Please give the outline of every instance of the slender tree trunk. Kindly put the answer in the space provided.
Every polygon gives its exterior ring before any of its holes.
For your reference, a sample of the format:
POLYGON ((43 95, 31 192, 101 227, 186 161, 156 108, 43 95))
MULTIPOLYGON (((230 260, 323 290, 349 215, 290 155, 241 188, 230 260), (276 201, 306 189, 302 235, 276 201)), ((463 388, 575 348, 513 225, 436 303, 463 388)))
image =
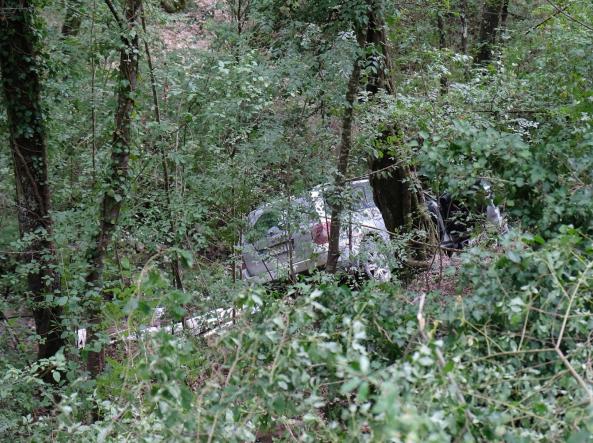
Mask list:
POLYGON ((32 264, 37 264, 28 275, 28 292, 34 303, 33 312, 37 333, 41 338, 38 349, 38 358, 52 357, 64 344, 60 322, 62 309, 45 301, 45 296, 60 289, 59 276, 55 269, 55 249, 51 239, 52 223, 50 215, 50 190, 48 180, 48 167, 46 135, 40 97, 41 90, 37 32, 34 26, 36 12, 34 5, 27 0, 0 0, 0 11, 4 10, 0 19, 0 67, 2 87, 6 105, 15 178, 19 227, 21 238, 32 237, 27 243, 27 252, 23 254, 23 259, 32 264))
POLYGON ((468 34, 467 11, 467 0, 461 0, 460 5, 460 25, 461 37, 460 42, 461 50, 462 54, 467 54, 468 50, 468 34))
POLYGON ((499 23, 500 14, 503 0, 485 0, 478 42, 478 52, 476 58, 476 62, 479 64, 487 64, 492 58, 492 52, 496 39, 496 33, 499 23))
POLYGON ((500 23, 501 35, 506 32, 507 23, 508 17, 508 12, 509 0, 503 0, 501 11, 500 23))
MULTIPOLYGON (((446 48, 446 38, 444 21, 442 12, 438 10, 437 15, 437 25, 439 40, 439 50, 443 52, 446 48)), ((446 75, 442 74, 439 80, 440 82, 440 91, 441 95, 446 95, 448 91, 448 79, 446 75)))
MULTIPOLYGON (((89 288, 95 295, 95 299, 90 311, 91 332, 90 336, 92 340, 97 338, 96 326, 100 323, 100 306, 102 299, 108 301, 107 297, 102 291, 102 283, 105 257, 114 232, 117 225, 123 201, 128 191, 129 179, 128 163, 132 139, 131 131, 132 127, 132 115, 135 103, 134 98, 137 83, 139 48, 139 41, 138 34, 140 30, 141 0, 126 0, 124 14, 127 28, 121 29, 123 46, 120 52, 119 83, 117 107, 115 115, 115 128, 112 139, 110 175, 107 181, 107 188, 102 201, 100 219, 100 228, 95 237, 93 246, 89 253, 89 259, 90 271, 86 279, 89 288)), ((97 376, 104 368, 104 349, 97 352, 89 352, 87 364, 88 369, 92 376, 97 376)))
MULTIPOLYGON (((164 183, 163 184, 163 189, 166 199, 167 211, 169 219, 169 228, 174 239, 177 236, 176 231, 177 229, 174 216, 171 198, 171 189, 168 162, 163 144, 162 137, 158 141, 158 147, 162 166, 164 183)), ((149 71, 154 110, 155 120, 160 125, 161 119, 160 108, 157 91, 157 85, 150 49, 147 41, 145 39, 144 44, 149 71)), ((178 289, 183 290, 183 285, 180 262, 178 254, 174 253, 173 259, 171 263, 171 270, 173 277, 174 286, 178 289)), ((145 16, 143 6, 141 19, 143 32, 147 33, 145 16)), ((175 241, 171 241, 167 243, 170 245, 175 243, 175 241)))
POLYGON ((82 20, 82 0, 67 0, 66 5, 67 3, 65 18, 62 27, 62 35, 67 36, 76 36, 79 32, 82 20))
MULTIPOLYGON (((329 273, 335 273, 340 254, 339 247, 339 242, 341 227, 341 218, 343 206, 340 200, 344 189, 352 140, 352 128, 354 105, 358 90, 360 79, 362 58, 357 57, 354 64, 349 80, 346 97, 347 105, 342 121, 341 141, 338 150, 337 170, 335 180, 335 188, 337 196, 336 201, 333 203, 331 213, 331 223, 329 236, 328 255, 326 270, 329 273)), ((359 37, 359 46, 364 49, 364 38, 359 37)))

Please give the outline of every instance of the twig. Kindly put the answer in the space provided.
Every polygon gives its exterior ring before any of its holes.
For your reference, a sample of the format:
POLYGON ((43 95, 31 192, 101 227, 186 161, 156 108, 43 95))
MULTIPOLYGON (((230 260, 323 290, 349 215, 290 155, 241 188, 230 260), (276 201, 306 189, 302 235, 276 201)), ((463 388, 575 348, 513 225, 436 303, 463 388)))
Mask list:
POLYGON ((570 6, 571 5, 565 5, 561 10, 557 10, 552 14, 545 18, 545 19, 529 29, 523 35, 527 35, 532 31, 538 28, 546 23, 553 18, 560 14, 570 6))
POLYGON ((593 32, 593 27, 592 27, 576 18, 569 14, 563 9, 562 9, 550 0, 546 0, 550 5, 554 7, 558 13, 563 15, 572 21, 573 21, 578 24, 579 24, 588 30, 593 32))
MULTIPOLYGON (((593 261, 590 261, 582 272, 577 283, 570 294, 568 303, 555 347, 555 350, 562 362, 587 395, 589 404, 593 406, 593 392, 588 384, 574 368, 560 348, 568 320, 572 305, 580 287, 586 278, 588 272, 593 266, 593 261)), ((546 263, 554 279, 559 287, 566 297, 568 294, 566 290, 559 280, 553 268, 549 262, 546 263)))
MULTIPOLYGON (((161 159, 161 164, 163 171, 163 189, 165 193, 169 222, 169 227, 174 239, 176 238, 175 233, 177 229, 174 214, 172 207, 170 178, 167 159, 163 144, 162 136, 159 136, 158 145, 159 152, 161 159)), ((154 67, 150 50, 146 36, 147 30, 144 7, 145 6, 141 5, 141 24, 144 35, 143 40, 149 71, 156 124, 161 125, 161 116, 158 98, 156 77, 154 73, 154 67)), ((175 251, 171 265, 174 286, 184 292, 184 290, 180 266, 179 254, 175 251)), ((169 242, 171 244, 178 243, 174 240, 169 242)))
POLYGON ((350 178, 345 179, 344 181, 347 182, 351 182, 371 177, 371 176, 379 174, 388 170, 399 166, 404 163, 404 160, 400 160, 395 163, 375 171, 371 171, 370 173, 350 178))
POLYGON ((539 348, 537 349, 532 349, 512 351, 506 351, 502 352, 494 353, 481 357, 476 358, 470 361, 471 364, 475 363, 492 358, 504 356, 513 356, 517 355, 534 353, 553 352, 555 351, 555 348, 539 348))
MULTIPOLYGON (((225 393, 224 389, 228 384, 240 357, 241 345, 241 336, 240 338, 237 347, 235 355, 235 359, 230 368, 226 378, 223 386, 223 390, 219 402, 220 405, 225 397, 225 393)), ((217 422, 220 415, 221 409, 219 409, 216 414, 214 418, 211 430, 208 437, 207 443, 211 443, 215 433, 216 427, 217 422)))
MULTIPOLYGON (((446 376, 450 384, 454 391, 459 403, 465 406, 466 423, 471 423, 475 418, 472 412, 467 408, 467 403, 461 389, 451 373, 447 373, 446 376)), ((425 342, 429 342, 429 339, 425 331, 426 321, 424 317, 423 312, 426 297, 426 293, 422 292, 417 315, 418 327, 420 334, 425 342)), ((436 347, 434 350, 437 357, 437 363, 442 370, 446 366, 446 362, 440 349, 436 347)))
POLYGON ((123 26, 124 21, 120 14, 115 7, 111 0, 104 0, 109 9, 118 25, 121 30, 125 29, 124 28, 124 24, 123 26))
POLYGON ((274 374, 276 370, 277 366, 278 360, 280 356, 283 346, 289 327, 289 319, 287 316, 286 321, 286 325, 283 331, 281 339, 279 343, 279 345, 271 367, 270 374, 269 378, 271 383, 273 380, 274 374))
POLYGON ((530 313, 530 309, 532 302, 532 296, 530 296, 530 298, 526 313, 524 322, 522 330, 521 337, 518 347, 518 351, 519 349, 520 351, 525 338, 528 321, 530 313))

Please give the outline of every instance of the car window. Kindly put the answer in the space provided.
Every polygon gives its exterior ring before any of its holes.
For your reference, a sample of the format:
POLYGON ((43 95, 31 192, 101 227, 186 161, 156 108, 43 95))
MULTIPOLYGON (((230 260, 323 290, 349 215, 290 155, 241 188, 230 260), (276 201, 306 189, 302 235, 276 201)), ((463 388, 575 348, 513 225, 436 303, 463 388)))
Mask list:
POLYGON ((281 211, 272 209, 263 212, 257 219, 254 224, 247 233, 246 238, 249 242, 253 243, 268 237, 273 237, 280 234, 284 231, 284 225, 281 211))

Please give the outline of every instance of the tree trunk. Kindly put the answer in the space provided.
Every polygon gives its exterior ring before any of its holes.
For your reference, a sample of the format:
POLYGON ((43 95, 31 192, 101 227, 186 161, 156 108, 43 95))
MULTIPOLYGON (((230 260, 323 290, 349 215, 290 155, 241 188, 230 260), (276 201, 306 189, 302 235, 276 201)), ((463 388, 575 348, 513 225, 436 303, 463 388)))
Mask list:
POLYGON ((60 289, 59 275, 55 270, 55 248, 51 239, 52 223, 50 215, 50 190, 48 180, 48 168, 46 136, 40 96, 41 91, 37 31, 34 26, 35 18, 35 7, 27 0, 0 0, 0 10, 6 11, 0 19, 0 67, 2 86, 6 104, 15 178, 20 237, 32 237, 22 258, 29 263, 38 263, 37 267, 28 274, 28 292, 34 303, 33 312, 37 333, 41 338, 38 349, 38 358, 52 357, 65 344, 62 334, 60 307, 45 302, 45 296, 60 289))
MULTIPOLYGON (((437 25, 439 41, 439 50, 443 52, 446 48, 446 38, 444 21, 442 12, 437 10, 437 25)), ((447 94, 448 90, 448 79, 445 74, 441 74, 440 80, 440 92, 443 96, 447 94)))
MULTIPOLYGON (((392 140, 398 140, 402 137, 393 128, 384 131, 377 141, 381 152, 379 156, 369 159, 371 172, 369 181, 373 189, 373 196, 376 204, 381 212, 386 228, 391 233, 407 233, 420 230, 429 234, 420 242, 416 242, 411 246, 412 254, 407 258, 407 263, 416 267, 425 265, 424 259, 429 256, 435 243, 434 228, 425 206, 422 191, 414 172, 409 167, 403 159, 394 157, 392 140)), ((370 41, 379 42, 381 47, 387 48, 383 16, 375 2, 372 13, 373 20, 369 20, 368 37, 370 41)), ((441 46, 444 46, 444 31, 442 27, 442 19, 439 19, 439 38, 441 46)), ((383 53, 388 57, 384 60, 387 67, 391 65, 386 48, 383 53)), ((391 87, 386 91, 395 95, 395 90, 391 87)))
MULTIPOLYGON (((337 197, 333 203, 331 213, 331 221, 329 237, 328 254, 326 269, 327 273, 335 273, 340 254, 339 247, 339 242, 341 226, 341 218, 343 206, 340 200, 345 186, 345 182, 349 159, 349 155, 352 143, 352 127, 354 104, 357 95, 360 79, 362 59, 357 56, 350 77, 346 97, 347 106, 342 121, 341 142, 338 149, 338 153, 337 170, 335 180, 335 189, 337 197)), ((365 46, 362 43, 361 49, 365 46)))
MULTIPOLYGON (((110 175, 107 181, 107 189, 103 196, 100 219, 100 228, 94 239, 94 246, 89 252, 89 259, 90 271, 86 279, 89 289, 94 292, 95 300, 90 310, 90 323, 96 326, 100 321, 100 305, 103 300, 109 301, 107 297, 102 291, 102 280, 106 253, 116 227, 123 202, 128 190, 129 180, 128 164, 131 145, 131 138, 132 114, 134 107, 134 95, 137 83, 138 68, 140 19, 141 15, 141 0, 126 0, 125 9, 125 19, 127 23, 127 28, 121 29, 123 45, 120 54, 118 102, 115 117, 115 128, 112 139, 110 175)), ((103 370, 104 362, 104 349, 97 352, 89 352, 87 364, 88 369, 92 376, 96 376, 103 370)), ((91 327, 90 340, 96 339, 96 327, 91 327)))
MULTIPOLYGON (((177 236, 177 229, 171 199, 171 189, 168 163, 164 147, 164 140, 159 136, 158 147, 160 156, 164 182, 163 189, 166 199, 166 208, 169 219, 169 224, 170 234, 174 240, 177 236)), ((160 107, 158 99, 156 79, 150 49, 147 40, 144 40, 144 44, 146 56, 150 77, 155 119, 156 123, 161 124, 161 120, 160 107)), ((183 285, 180 260, 177 252, 175 251, 171 265, 174 287, 183 291, 183 285)), ((141 23, 144 34, 147 35, 147 32, 144 8, 142 7, 141 23)), ((174 245, 177 246, 175 240, 167 241, 168 246, 174 245)))
POLYGON ((507 23, 508 17, 508 12, 509 0, 503 0, 503 1, 501 9, 501 13, 500 24, 501 34, 506 32, 507 23))
POLYGON ((382 11, 378 9, 378 5, 374 2, 368 14, 369 18, 367 31, 366 40, 373 50, 373 54, 376 64, 376 71, 373 75, 369 77, 366 89, 371 94, 376 94, 380 89, 384 90, 387 94, 394 94, 394 87, 390 78, 391 66, 391 60, 386 43, 387 40, 384 23, 382 16, 382 11))
POLYGON ((460 7, 460 19, 461 35, 460 48, 462 54, 467 54, 468 48, 468 35, 467 12, 467 0, 461 0, 460 7))
POLYGON ((410 246, 411 253, 407 258, 406 263, 414 267, 427 267, 425 260, 431 256, 436 242, 436 231, 427 209, 420 185, 414 171, 407 165, 405 160, 394 157, 394 147, 388 144, 389 139, 399 140, 399 137, 392 130, 384 132, 379 141, 387 145, 382 148, 381 156, 370 161, 371 172, 370 181, 373 191, 373 198, 382 215, 387 231, 393 234, 400 233, 425 232, 424 236, 415 239, 410 246))
POLYGON ((61 31, 63 36, 76 36, 79 32, 82 20, 82 4, 81 0, 67 0, 66 5, 67 3, 65 18, 62 27, 61 31))
POLYGON ((503 0, 485 0, 485 1, 478 42, 478 52, 476 58, 476 62, 479 64, 487 64, 492 58, 492 52, 496 39, 496 32, 499 25, 499 19, 503 0))
POLYGON ((188 0, 161 0, 161 7, 168 13, 174 13, 179 12, 185 9, 186 7, 186 1, 188 0))

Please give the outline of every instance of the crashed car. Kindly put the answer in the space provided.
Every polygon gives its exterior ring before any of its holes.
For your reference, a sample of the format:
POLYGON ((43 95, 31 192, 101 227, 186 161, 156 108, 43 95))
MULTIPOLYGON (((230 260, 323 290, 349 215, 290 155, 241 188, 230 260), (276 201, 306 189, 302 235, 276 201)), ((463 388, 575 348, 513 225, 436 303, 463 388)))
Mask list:
MULTIPOLYGON (((324 267, 327 263, 331 208, 326 197, 326 188, 318 185, 305 197, 294 198, 282 203, 264 205, 251 212, 247 217, 247 227, 240 246, 242 253, 242 275, 244 280, 261 282, 270 281, 324 267)), ((380 263, 379 254, 371 244, 378 241, 387 241, 389 237, 380 212, 373 202, 372 191, 368 179, 349 182, 345 208, 346 217, 342 225, 339 244, 340 256, 338 266, 344 269, 356 267, 371 277, 384 281, 392 277, 389 268, 380 263), (362 249, 367 250, 367 254, 361 254, 362 249)))
MULTIPOLYGON (((288 199, 282 203, 264 205, 251 212, 247 218, 247 228, 240 245, 242 253, 242 276, 244 280, 260 282, 272 281, 325 267, 327 262, 331 207, 328 203, 327 188, 319 186, 310 191, 308 196, 288 199)), ((350 182, 348 192, 340 197, 346 213, 340 234, 339 248, 340 256, 338 263, 339 268, 354 270, 374 279, 387 282, 391 277, 391 264, 383 246, 389 243, 389 237, 381 213, 374 203, 372 189, 367 179, 350 182)), ((463 249, 469 241, 472 221, 468 219, 469 211, 455 201, 450 194, 444 193, 438 199, 425 194, 427 208, 437 227, 441 246, 448 251, 463 249)), ((500 210, 495 206, 490 184, 484 180, 479 180, 473 186, 483 194, 485 204, 479 211, 485 213, 488 222, 498 227, 503 226, 500 210)))

